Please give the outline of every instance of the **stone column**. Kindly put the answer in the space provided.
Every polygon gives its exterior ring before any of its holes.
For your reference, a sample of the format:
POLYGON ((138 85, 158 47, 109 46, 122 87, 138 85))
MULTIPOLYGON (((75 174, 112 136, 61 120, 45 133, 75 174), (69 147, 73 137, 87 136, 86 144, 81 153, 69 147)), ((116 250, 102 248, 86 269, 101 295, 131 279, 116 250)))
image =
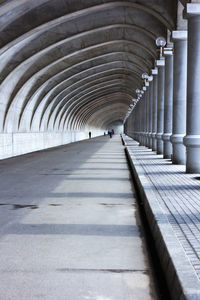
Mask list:
POLYGON ((149 127, 148 125, 149 129, 148 142, 148 146, 151 150, 152 148, 152 108, 153 104, 152 101, 153 103, 152 87, 153 82, 151 80, 149 83, 149 101, 148 99, 149 103, 149 127))
POLYGON ((149 83, 146 85, 147 87, 145 94, 146 110, 146 125, 145 140, 145 146, 148 147, 149 135, 149 89, 148 87, 149 83))
POLYGON ((141 106, 140 113, 140 129, 141 127, 140 136, 140 146, 143 146, 144 144, 144 131, 145 115, 145 109, 144 102, 145 104, 144 99, 144 94, 143 94, 140 100, 140 108, 141 106))
POLYGON ((141 142, 141 103, 139 99, 138 104, 137 102, 139 112, 138 113, 138 141, 140 145, 141 142))
POLYGON ((163 157, 167 159, 171 159, 172 151, 172 145, 170 139, 171 134, 172 136, 172 115, 173 95, 173 55, 172 48, 166 48, 164 49, 165 61, 165 84, 164 105, 164 133, 162 137, 164 143, 163 152, 163 157))
POLYGON ((156 137, 157 127, 157 101, 158 81, 158 77, 157 79, 158 72, 157 68, 152 70, 153 80, 153 89, 152 87, 153 99, 152 116, 152 150, 155 151, 157 150, 157 141, 156 137))
POLYGON ((139 132, 138 127, 138 117, 139 109, 138 105, 135 105, 134 108, 133 113, 134 111, 134 138, 137 142, 138 140, 138 130, 139 132))
POLYGON ((144 146, 145 146, 145 142, 146 136, 145 137, 146 131, 146 103, 145 99, 146 97, 145 95, 146 87, 143 87, 143 92, 144 92, 140 101, 141 101, 142 111, 141 110, 142 116, 141 120, 142 124, 142 132, 141 137, 142 135, 141 145, 144 146))
POLYGON ((186 173, 200 173, 200 3, 186 3, 186 16, 188 19, 188 69, 187 76, 188 74, 187 87, 187 122, 186 135, 184 138, 184 144, 186 147, 186 173))
POLYGON ((187 31, 172 31, 172 37, 174 44, 174 69, 173 73, 174 77, 173 96, 173 116, 172 135, 170 139, 172 143, 172 162, 175 164, 185 164, 185 147, 183 143, 183 138, 185 134, 186 130, 186 94, 187 72, 187 31))
POLYGON ((165 62, 164 58, 161 59, 156 61, 156 64, 158 68, 158 89, 157 108, 157 135, 156 133, 157 141, 157 154, 162 154, 163 152, 163 142, 162 138, 164 126, 164 76, 165 68, 164 70, 165 62))
POLYGON ((143 146, 146 146, 146 136, 147 126, 146 128, 147 122, 147 112, 146 97, 146 87, 143 87, 144 94, 143 95, 142 101, 143 101, 144 108, 143 112, 144 114, 143 118, 144 122, 143 130, 144 128, 143 133, 143 146))

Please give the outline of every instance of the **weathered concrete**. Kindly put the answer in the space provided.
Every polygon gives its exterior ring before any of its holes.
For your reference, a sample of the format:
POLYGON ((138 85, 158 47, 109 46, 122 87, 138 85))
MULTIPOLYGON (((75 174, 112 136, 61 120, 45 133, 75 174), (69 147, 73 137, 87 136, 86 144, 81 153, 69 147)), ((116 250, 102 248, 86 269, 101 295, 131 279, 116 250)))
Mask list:
POLYGON ((164 52, 165 58, 165 75, 164 104, 164 130, 163 137, 162 137, 164 145, 163 146, 163 157, 166 158, 171 159, 172 151, 172 145, 170 141, 170 137, 172 134, 172 118, 173 98, 173 55, 172 48, 166 48, 164 52))
POLYGON ((153 236, 163 269, 164 270, 171 295, 174 300, 185 299, 189 300, 193 299, 200 300, 200 272, 199 251, 200 247, 199 238, 199 221, 198 217, 200 192, 199 194, 199 183, 198 178, 184 173, 184 166, 174 165, 168 160, 163 160, 162 155, 157 155, 144 147, 139 147, 138 143, 128 137, 124 137, 128 155, 143 204, 151 231, 153 236))
POLYGON ((199 70, 200 64, 200 58, 199 54, 200 44, 199 32, 200 28, 200 3, 194 3, 187 5, 186 11, 188 19, 188 70, 187 93, 187 122, 186 135, 184 138, 184 143, 186 147, 186 172, 191 173, 200 173, 200 164, 199 160, 200 152, 200 130, 199 119, 200 107, 199 103, 200 91, 199 78, 200 74, 199 70))
MULTIPOLYGON (((1 59, 0 70, 0 132, 6 137, 7 133, 20 139, 20 134, 27 135, 27 140, 33 139, 33 143, 18 144, 18 153, 29 152, 45 144, 42 137, 47 136, 58 137, 59 143, 65 140, 65 132, 76 132, 76 136, 87 136, 88 131, 105 131, 110 122, 122 122, 132 101, 136 96, 135 90, 142 87, 143 82, 141 76, 144 71, 149 74, 157 57, 156 37, 161 36, 166 37, 168 31, 174 29, 176 25, 177 5, 174 0, 151 0, 147 2, 143 0, 118 1, 102 0, 89 0, 85 1, 77 0, 40 0, 34 1, 26 0, 0 0, 0 55, 1 59)), ((7 148, 17 148, 14 142, 11 147, 8 139, 1 146, 6 156, 7 148)), ((50 140, 49 145, 56 144, 50 140)), ((14 150, 13 155, 17 154, 14 150)))
POLYGON ((172 34, 174 45, 174 69, 173 67, 174 72, 173 76, 174 78, 173 93, 173 122, 171 139, 172 145, 172 162, 175 164, 185 164, 186 151, 185 147, 183 143, 183 138, 186 132, 186 104, 187 82, 187 62, 186 64, 187 58, 187 31, 173 31, 173 36, 172 34))
POLYGON ((156 136, 157 128, 157 106, 158 88, 158 72, 157 68, 152 70, 153 82, 153 107, 152 124, 152 150, 155 151, 157 150, 157 140, 156 136))
POLYGON ((26 299, 71 299, 75 300, 90 299, 140 300, 157 299, 152 288, 149 266, 146 260, 143 240, 133 187, 130 182, 130 177, 124 152, 119 136, 112 139, 106 136, 65 146, 6 160, 0 162, 1 171, 0 180, 1 197, 0 206, 0 298, 5 300, 12 299, 21 300, 26 299))
POLYGON ((156 65, 158 69, 158 81, 157 108, 157 132, 156 134, 157 144, 156 148, 157 154, 162 154, 163 152, 163 142, 162 137, 164 129, 164 93, 165 73, 165 59, 163 58, 161 59, 156 61, 156 65))

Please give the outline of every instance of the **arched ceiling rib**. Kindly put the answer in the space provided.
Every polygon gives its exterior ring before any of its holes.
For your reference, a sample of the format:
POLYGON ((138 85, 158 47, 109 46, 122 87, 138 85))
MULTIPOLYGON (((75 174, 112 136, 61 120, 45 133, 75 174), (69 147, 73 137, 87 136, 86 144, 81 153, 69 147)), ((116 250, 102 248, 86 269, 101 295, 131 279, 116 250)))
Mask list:
POLYGON ((63 105, 57 112, 54 119, 54 124, 56 123, 56 119, 60 113, 60 121, 57 122, 60 124, 63 115, 67 113, 70 113, 70 111, 74 106, 80 107, 80 102, 81 100, 81 105, 83 105, 85 100, 83 99, 86 99, 92 95, 92 97, 96 96, 100 90, 101 90, 105 91, 107 87, 113 87, 113 85, 122 86, 125 81, 129 84, 133 84, 133 81, 129 79, 124 79, 124 77, 118 76, 118 78, 113 78, 112 80, 109 76, 109 78, 103 78, 103 81, 97 84, 92 83, 92 86, 86 89, 85 89, 79 93, 75 94, 75 96, 70 99, 70 104, 69 101, 64 104, 63 105))
POLYGON ((104 126, 107 122, 107 115, 114 120, 124 117, 133 97, 135 97, 135 89, 142 85, 141 74, 148 71, 153 67, 157 52, 155 41, 156 37, 162 35, 166 37, 167 31, 173 29, 176 23, 176 9, 177 1, 171 0, 140 0, 136 1, 86 0, 36 0, 13 0, 0 2, 0 56, 1 60, 0 71, 0 87, 1 103, 0 125, 1 131, 7 132, 18 131, 33 131, 77 129, 84 129, 84 126, 104 126), (98 122, 93 121, 93 115, 98 116, 98 122), (106 117, 104 122, 104 113, 106 117))
MULTIPOLYGON (((124 75, 122 76, 130 77, 132 80, 137 82, 138 85, 137 79, 133 78, 134 72, 129 69, 119 68, 113 68, 113 67, 108 70, 100 72, 97 73, 99 74, 93 74, 93 68, 90 73, 93 75, 89 75, 87 77, 83 76, 80 76, 84 78, 71 84, 70 83, 68 84, 69 88, 66 89, 57 94, 57 90, 56 92, 55 90, 52 96, 49 92, 46 98, 49 100, 42 105, 44 106, 40 106, 40 112, 38 108, 38 110, 37 114, 41 115, 40 120, 40 126, 44 119, 45 111, 48 118, 49 120, 51 116, 54 112, 54 117, 60 111, 56 110, 56 106, 60 108, 61 110, 65 104, 68 108, 73 102, 74 101, 79 101, 79 91, 84 93, 84 91, 85 87, 84 82, 89 82, 89 86, 90 85, 94 83, 94 78, 96 79, 101 78, 107 80, 110 78, 112 78, 113 74, 118 77, 124 75), (76 89, 70 93, 70 90, 73 90, 74 87, 76 89), (75 87, 79 87, 78 89, 75 87), (64 95, 67 94, 66 96, 64 95)), ((83 75, 85 74, 80 74, 83 75)))
POLYGON ((95 106, 90 112, 86 114, 86 112, 79 120, 75 120, 77 124, 74 124, 75 128, 77 126, 80 130, 86 126, 86 124, 91 124, 91 127, 96 127, 102 129, 106 129, 103 127, 109 118, 111 118, 112 119, 114 115, 114 119, 119 118, 119 114, 117 117, 114 113, 114 110, 116 113, 116 111, 120 113, 121 118, 124 119, 125 115, 126 114, 122 112, 125 111, 120 109, 123 107, 125 109, 126 106, 129 100, 125 101, 122 105, 121 99, 117 100, 113 98, 113 101, 109 101, 109 103, 103 103, 103 105, 95 106), (91 116, 92 116, 94 115, 97 117, 93 120, 92 124, 91 122, 91 116), (110 115, 109 111, 111 107, 113 114, 112 118, 110 115))
MULTIPOLYGON (((146 68, 136 64, 134 58, 134 56, 127 53, 127 55, 123 55, 123 53, 109 53, 109 54, 98 57, 89 61, 87 59, 87 71, 82 74, 84 77, 84 81, 89 77, 93 76, 95 80, 99 76, 100 69, 97 74, 97 71, 94 66, 95 64, 98 68, 102 67, 104 69, 110 67, 105 64, 112 63, 111 68, 112 68, 121 62, 125 62, 131 66, 132 66, 132 72, 135 76, 135 80, 139 85, 139 80, 142 73, 146 68), (89 63, 92 67, 92 71, 89 67, 89 63), (100 63, 100 65, 97 64, 100 63)), ((72 90, 73 86, 78 84, 77 79, 75 84, 73 84, 75 77, 81 75, 80 72, 75 75, 62 81, 60 85, 59 83, 56 90, 50 89, 54 91, 52 96, 48 98, 48 103, 54 102, 53 110, 59 102, 59 101, 63 102, 62 98, 63 100, 67 96, 69 97, 70 90, 72 90), (57 100, 55 98, 58 94, 57 100), (55 97, 52 99, 53 95, 55 97)), ((37 96, 37 101, 33 110, 34 114, 40 102, 44 99, 45 95, 44 93, 39 97, 37 96)), ((30 98, 26 96, 26 100, 24 101, 21 113, 22 114, 27 104, 30 103, 30 98)), ((74 74, 74 69, 82 69, 83 63, 74 66, 70 70, 70 75, 73 71, 74 74)), ((58 81, 60 73, 53 77, 56 79, 53 83, 51 79, 50 79, 53 85, 58 81)), ((47 80, 43 86, 46 92, 47 88, 46 84, 47 80)), ((83 80, 79 83, 79 84, 83 84, 83 80)), ((37 94, 37 93, 37 90, 32 94, 37 94)), ((40 84, 39 89, 41 86, 41 82, 37 82, 40 84)), ((66 71, 65 69, 65 76, 67 76, 66 71)), ((36 85, 35 89, 38 89, 36 85)), ((63 75, 63 73, 60 74, 63 75)), ((51 87, 52 88, 52 84, 51 87)))
MULTIPOLYGON (((134 95, 135 91, 130 88, 128 83, 126 81, 124 84, 123 80, 120 86, 119 82, 108 85, 107 84, 103 87, 100 88, 96 91, 91 92, 88 96, 84 97, 84 100, 81 101, 81 105, 78 103, 74 105, 72 109, 68 113, 64 120, 66 120, 66 117, 68 118, 68 125, 73 126, 69 123, 73 123, 78 118, 77 116, 84 110, 93 106, 94 101, 98 102, 99 101, 98 97, 104 97, 104 102, 106 102, 105 100, 105 96, 108 95, 113 92, 120 92, 124 91, 125 93, 129 93, 130 95, 134 95)), ((64 116, 65 112, 62 115, 59 125, 61 124, 63 116, 64 116)), ((64 122, 63 126, 65 125, 65 121, 64 122)), ((125 99, 122 101, 125 102, 125 99)))

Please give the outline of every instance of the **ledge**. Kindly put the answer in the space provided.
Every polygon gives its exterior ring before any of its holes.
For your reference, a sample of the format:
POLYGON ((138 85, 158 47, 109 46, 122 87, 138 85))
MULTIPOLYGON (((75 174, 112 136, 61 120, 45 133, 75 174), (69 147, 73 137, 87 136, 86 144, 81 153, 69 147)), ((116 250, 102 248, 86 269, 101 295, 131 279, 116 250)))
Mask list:
MULTIPOLYGON (((148 175, 147 175, 143 166, 133 153, 136 148, 141 149, 135 141, 124 135, 123 139, 126 151, 137 187, 144 206, 147 219, 152 233, 162 268, 164 272, 170 293, 171 293, 172 299, 177 300, 196 300, 200 299, 200 282, 195 271, 188 258, 173 229, 171 224, 170 224, 166 213, 161 206, 161 199, 160 195, 157 191, 155 184, 153 184, 148 175)), ((144 147, 143 147, 144 151, 151 151, 144 147)), ((155 155, 155 158, 160 156, 155 155)))

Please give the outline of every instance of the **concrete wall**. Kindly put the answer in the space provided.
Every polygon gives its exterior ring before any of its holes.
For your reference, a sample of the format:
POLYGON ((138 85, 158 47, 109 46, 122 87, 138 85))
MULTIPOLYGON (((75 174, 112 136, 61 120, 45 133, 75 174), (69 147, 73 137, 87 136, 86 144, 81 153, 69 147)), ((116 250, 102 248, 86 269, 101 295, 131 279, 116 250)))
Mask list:
MULTIPOLYGON (((64 132, 37 132, 29 133, 6 133, 0 134, 0 159, 3 159, 31 152, 49 148, 82 140, 88 139, 88 131, 68 131, 64 132)), ((104 132, 99 130, 91 130, 92 134, 92 137, 103 135, 104 132)))

